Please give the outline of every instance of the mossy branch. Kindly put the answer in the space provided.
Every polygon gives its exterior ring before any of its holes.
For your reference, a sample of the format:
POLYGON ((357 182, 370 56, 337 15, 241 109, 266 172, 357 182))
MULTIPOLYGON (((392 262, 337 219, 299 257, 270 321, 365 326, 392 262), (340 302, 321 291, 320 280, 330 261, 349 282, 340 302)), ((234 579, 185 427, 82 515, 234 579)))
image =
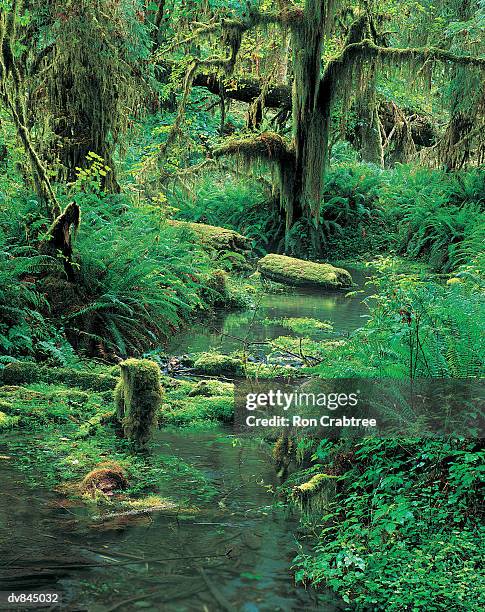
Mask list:
POLYGON ((432 47, 406 48, 383 47, 378 45, 370 39, 363 40, 346 45, 339 55, 334 58, 327 63, 322 80, 322 84, 328 85, 328 78, 338 65, 345 65, 352 59, 360 56, 385 58, 399 60, 404 60, 421 59, 423 62, 433 60, 458 64, 475 66, 485 68, 485 57, 480 57, 468 55, 458 55, 443 49, 432 47))
POLYGON ((245 19, 223 19, 217 22, 212 22, 207 24, 195 22, 191 25, 196 28, 193 29, 191 34, 180 40, 174 42, 156 52, 155 57, 159 59, 167 53, 178 47, 189 44, 200 37, 225 31, 232 31, 242 33, 262 25, 278 25, 288 27, 294 27, 300 24, 304 17, 304 10, 291 4, 290 4, 283 7, 281 11, 275 12, 265 12, 251 9, 245 19))
MULTIPOLYGON (((229 83, 225 81, 216 74, 199 73, 194 77, 193 86, 204 87, 214 94, 219 96, 223 90, 225 97, 234 100, 247 103, 252 103, 262 96, 262 87, 260 82, 256 80, 243 78, 231 79, 229 83)), ((264 93, 264 104, 265 108, 280 108, 291 109, 291 88, 285 85, 269 86, 264 93)))
POLYGON ((294 151, 284 138, 275 133, 269 132, 264 132, 255 137, 237 139, 229 141, 214 150, 212 155, 216 158, 229 155, 238 155, 250 160, 259 159, 276 162, 292 161, 294 158, 294 151))

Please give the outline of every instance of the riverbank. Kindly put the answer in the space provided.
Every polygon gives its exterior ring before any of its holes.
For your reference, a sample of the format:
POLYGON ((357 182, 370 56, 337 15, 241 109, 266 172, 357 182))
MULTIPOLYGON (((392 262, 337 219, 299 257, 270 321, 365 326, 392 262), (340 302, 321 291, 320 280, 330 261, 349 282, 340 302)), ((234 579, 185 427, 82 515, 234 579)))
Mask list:
MULTIPOLYGON (((432 576, 444 602, 456 596, 456 589, 445 592, 452 557, 455 581, 466 597, 477 597, 476 591, 464 586, 469 571, 478 574, 476 554, 469 548, 476 532, 477 501, 476 490, 481 451, 470 441, 367 441, 351 444, 297 438, 285 447, 279 442, 241 439, 231 434, 234 377, 264 378, 291 374, 324 377, 407 377, 412 362, 415 375, 475 376, 482 354, 478 344, 469 341, 479 335, 481 302, 474 275, 460 275, 457 282, 447 283, 416 267, 403 274, 402 262, 374 261, 372 285, 365 285, 368 279, 352 271, 358 284, 349 294, 280 289, 263 295, 259 308, 226 315, 233 327, 214 335, 194 328, 193 340, 207 351, 194 353, 189 350, 150 354, 160 364, 163 399, 157 417, 159 429, 145 452, 135 452, 119 433, 114 417, 113 391, 120 369, 90 361, 73 370, 11 364, 4 369, 0 400, 2 443, 1 474, 7 477, 15 471, 20 496, 45 495, 54 506, 41 512, 48 522, 56 523, 59 511, 76 536, 58 540, 77 543, 83 551, 79 569, 60 567, 54 563, 49 579, 75 601, 102 601, 109 589, 115 588, 121 600, 139 597, 125 584, 140 580, 140 570, 123 564, 134 553, 140 559, 159 558, 149 567, 147 583, 163 584, 166 576, 157 569, 163 562, 151 545, 151 528, 174 548, 176 542, 165 534, 171 524, 181 542, 190 541, 189 559, 175 561, 169 572, 188 602, 172 604, 176 610, 208 598, 214 603, 267 601, 283 590, 280 607, 289 610, 296 600, 316 607, 348 601, 357 610, 372 604, 381 610, 392 589, 407 593, 394 600, 400 605, 415 605, 417 595, 410 587, 415 575, 428 564, 438 541, 446 543, 441 559, 432 576), (243 543, 241 567, 234 568, 231 537, 238 526, 242 540, 255 529, 268 534, 269 566, 263 554, 243 543), (196 593, 190 593, 184 575, 194 562, 207 574, 196 593), (219 573, 206 551, 214 549, 227 566, 219 573), (444 509, 430 524, 425 510, 431 502, 444 509), (99 558, 81 547, 87 537, 90 548, 107 552, 99 558), (282 464, 289 478, 281 483, 275 476, 282 464), (125 534, 121 545, 105 534, 125 534), (93 471, 108 470, 102 477, 93 480, 93 471), (87 477, 102 486, 85 487, 87 477), (214 596, 213 582, 225 586, 214 596), (292 572, 301 588, 291 588, 292 572), (219 343, 236 338, 237 346, 219 343), (328 601, 327 588, 338 594, 328 601), (115 475, 121 488, 110 486, 115 475), (295 513, 295 521, 288 521, 287 512, 295 513), (96 567, 95 587, 89 585, 96 567), (123 569, 113 575, 113 564, 123 569), (386 556, 379 554, 384 540, 386 556), (326 526, 320 535, 322 515, 326 526), (466 471, 468 485, 461 482, 466 471)), ((12 560, 11 584, 32 571, 32 562, 19 569, 12 560)), ((166 601, 149 589, 143 592, 147 602, 166 601)), ((136 609, 130 600, 119 609, 136 609)))

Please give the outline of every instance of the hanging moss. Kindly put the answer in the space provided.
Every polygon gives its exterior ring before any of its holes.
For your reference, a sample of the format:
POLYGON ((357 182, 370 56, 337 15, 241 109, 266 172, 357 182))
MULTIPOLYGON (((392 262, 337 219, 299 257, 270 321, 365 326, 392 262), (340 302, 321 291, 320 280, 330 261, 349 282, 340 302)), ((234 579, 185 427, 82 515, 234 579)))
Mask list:
POLYGON ((316 474, 308 481, 293 488, 292 495, 293 500, 297 503, 302 511, 308 514, 320 513, 324 511, 332 500, 336 492, 336 485, 335 480, 336 476, 327 474, 316 474))
MULTIPOLYGON (((76 177, 76 168, 84 165, 87 154, 91 151, 101 156, 112 170, 104 176, 105 189, 118 190, 114 170, 113 153, 122 133, 127 129, 130 118, 144 92, 141 57, 146 54, 149 41, 139 37, 133 40, 133 26, 137 18, 134 3, 114 2, 107 7, 102 3, 91 0, 80 0, 74 4, 55 0, 41 12, 43 29, 53 42, 46 49, 44 60, 40 64, 38 73, 32 75, 35 107, 43 109, 42 115, 34 115, 42 138, 42 156, 59 169, 58 179, 73 181, 76 177)), ((38 32, 39 44, 44 43, 42 32, 38 32)))
POLYGON ((114 397, 116 405, 117 418, 122 426, 125 437, 137 445, 143 445, 149 440, 152 429, 156 421, 156 414, 161 404, 163 393, 160 381, 160 371, 157 363, 147 360, 129 359, 120 363, 121 379, 116 387, 114 397))

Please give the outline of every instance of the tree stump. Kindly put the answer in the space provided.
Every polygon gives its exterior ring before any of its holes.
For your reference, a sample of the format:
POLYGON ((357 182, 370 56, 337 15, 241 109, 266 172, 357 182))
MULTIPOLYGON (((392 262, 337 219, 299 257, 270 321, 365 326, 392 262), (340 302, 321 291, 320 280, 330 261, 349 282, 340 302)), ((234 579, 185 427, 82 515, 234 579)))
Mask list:
POLYGON ((121 371, 121 379, 115 389, 115 400, 117 418, 123 429, 124 436, 136 445, 141 446, 147 443, 150 438, 152 429, 156 422, 156 415, 161 403, 163 391, 160 381, 160 371, 157 364, 148 360, 131 359, 119 363, 121 371))

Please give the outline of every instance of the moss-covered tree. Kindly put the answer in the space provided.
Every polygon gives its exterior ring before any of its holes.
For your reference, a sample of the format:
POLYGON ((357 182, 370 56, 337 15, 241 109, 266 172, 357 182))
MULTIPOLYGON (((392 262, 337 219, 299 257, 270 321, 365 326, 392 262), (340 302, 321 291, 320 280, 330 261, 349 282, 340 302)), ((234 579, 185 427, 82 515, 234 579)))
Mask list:
MULTIPOLYGON (((248 4, 228 16, 209 10, 203 13, 206 23, 197 22, 188 36, 182 35, 158 53, 158 60, 166 64, 171 51, 181 45, 189 55, 190 63, 184 88, 186 92, 193 86, 204 86, 213 92, 236 100, 259 104, 262 110, 271 107, 281 110, 291 108, 291 124, 289 135, 283 123, 276 131, 269 130, 258 121, 253 124, 253 133, 226 140, 212 152, 215 157, 234 155, 251 163, 262 160, 272 166, 286 225, 286 250, 291 250, 289 239, 291 227, 302 221, 313 236, 313 247, 317 253, 320 248, 319 217, 328 156, 332 109, 336 100, 358 94, 367 113, 366 133, 362 134, 364 157, 382 163, 383 153, 374 82, 382 68, 409 64, 416 66, 439 62, 468 70, 472 67, 480 72, 485 65, 483 56, 431 46, 390 46, 383 28, 382 9, 365 0, 358 7, 325 0, 306 0, 302 3, 280 0, 275 8, 267 9, 264 3, 248 4), (291 87, 286 87, 267 78, 253 80, 243 77, 239 88, 238 62, 247 65, 248 59, 240 50, 244 39, 260 28, 272 28, 284 35, 289 32, 291 57, 289 64, 291 87), (324 45, 326 37, 339 29, 337 48, 329 54, 324 45), (229 53, 225 58, 215 54, 214 36, 226 43, 229 53), (337 14, 339 26, 333 26, 337 14), (342 29, 342 21, 351 23, 342 29), (197 45, 204 39, 212 42, 197 45)), ((179 114, 174 133, 179 132, 183 114, 179 114)), ((411 132, 407 123, 404 137, 409 140, 411 132)), ((188 98, 187 93, 182 97, 181 112, 188 98)))

